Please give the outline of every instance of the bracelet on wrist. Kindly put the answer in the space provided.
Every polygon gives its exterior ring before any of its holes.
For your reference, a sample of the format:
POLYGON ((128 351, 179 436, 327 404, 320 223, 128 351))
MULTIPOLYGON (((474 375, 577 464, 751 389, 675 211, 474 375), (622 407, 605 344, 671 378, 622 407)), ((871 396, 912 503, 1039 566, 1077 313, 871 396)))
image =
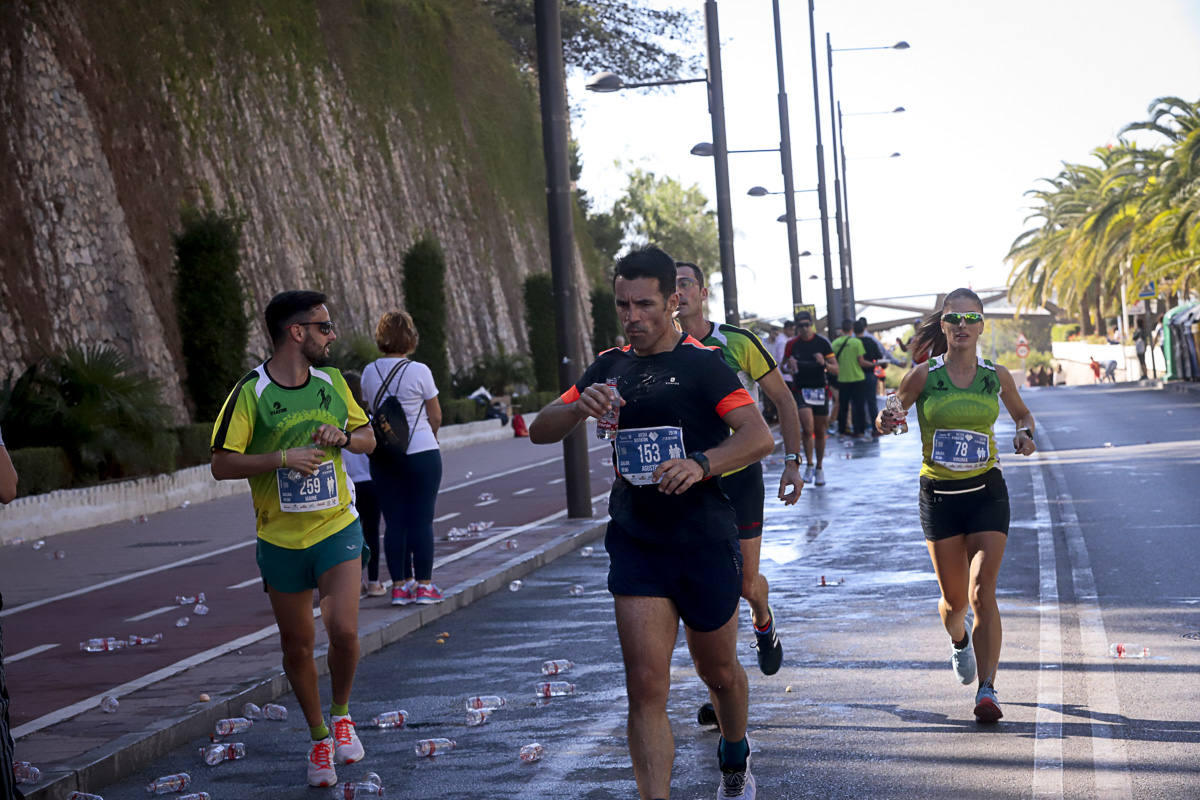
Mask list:
POLYGON ((280 449, 280 468, 287 468, 286 457, 286 449, 280 449))

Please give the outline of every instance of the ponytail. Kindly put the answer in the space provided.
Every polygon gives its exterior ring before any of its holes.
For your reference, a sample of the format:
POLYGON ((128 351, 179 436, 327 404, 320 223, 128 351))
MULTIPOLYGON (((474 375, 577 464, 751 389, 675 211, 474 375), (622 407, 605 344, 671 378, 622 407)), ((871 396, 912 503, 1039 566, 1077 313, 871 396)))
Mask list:
POLYGON ((948 294, 943 302, 943 306, 920 322, 914 335, 908 345, 914 364, 920 364, 929 358, 946 354, 949 344, 941 327, 941 322, 945 303, 955 299, 964 298, 971 300, 983 311, 983 303, 977 294, 968 288, 958 288, 948 294))

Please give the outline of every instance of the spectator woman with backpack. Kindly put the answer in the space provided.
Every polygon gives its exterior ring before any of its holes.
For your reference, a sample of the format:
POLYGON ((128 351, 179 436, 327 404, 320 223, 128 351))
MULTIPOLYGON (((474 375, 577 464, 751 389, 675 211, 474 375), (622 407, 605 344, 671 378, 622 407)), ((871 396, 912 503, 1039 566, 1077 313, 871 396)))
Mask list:
POLYGON ((402 310, 385 313, 376 327, 375 340, 383 356, 362 370, 363 398, 368 401, 379 444, 371 458, 370 470, 385 523, 384 550, 392 583, 391 602, 395 605, 438 603, 444 596, 432 580, 433 552, 433 518, 442 475, 442 462, 436 434, 443 420, 436 387, 429 367, 408 358, 418 344, 418 333, 410 315, 402 310))

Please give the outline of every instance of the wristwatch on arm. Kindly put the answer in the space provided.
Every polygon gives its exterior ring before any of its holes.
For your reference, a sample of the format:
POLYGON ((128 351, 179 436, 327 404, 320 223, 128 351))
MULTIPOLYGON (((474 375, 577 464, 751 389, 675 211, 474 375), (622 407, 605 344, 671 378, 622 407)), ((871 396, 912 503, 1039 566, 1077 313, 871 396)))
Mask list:
POLYGON ((800 455, 797 453, 787 453, 784 460, 785 462, 785 468, 789 462, 794 463, 798 466, 800 465, 800 455))
POLYGON ((689 459, 694 461, 702 467, 703 472, 702 479, 707 479, 710 475, 710 462, 706 455, 701 451, 695 451, 687 456, 689 459))

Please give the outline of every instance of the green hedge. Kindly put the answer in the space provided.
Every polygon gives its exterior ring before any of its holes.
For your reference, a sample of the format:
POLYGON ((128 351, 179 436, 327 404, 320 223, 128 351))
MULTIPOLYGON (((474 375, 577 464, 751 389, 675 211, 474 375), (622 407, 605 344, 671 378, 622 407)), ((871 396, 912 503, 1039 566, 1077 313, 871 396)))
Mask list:
POLYGON ((9 451, 13 464, 18 476, 18 496, 39 494, 70 487, 73 477, 70 462, 65 451, 58 447, 28 447, 9 451))
POLYGON ((560 393, 553 391, 545 391, 541 392, 533 392, 513 399, 513 410, 519 413, 526 414, 534 413, 539 411, 559 396, 560 393))
POLYGON ((472 399, 465 398, 447 400, 441 403, 443 415, 443 425, 450 425, 476 421, 484 419, 485 408, 472 399))
POLYGON ((534 381, 537 388, 543 391, 555 389, 558 385, 558 351, 556 339, 553 282, 550 273, 534 273, 527 276, 524 285, 525 319, 533 365, 534 381))
POLYGON ((175 428, 175 432, 179 442, 178 466, 181 468, 195 466, 209 463, 211 459, 210 445, 214 424, 210 422, 199 422, 175 428))

